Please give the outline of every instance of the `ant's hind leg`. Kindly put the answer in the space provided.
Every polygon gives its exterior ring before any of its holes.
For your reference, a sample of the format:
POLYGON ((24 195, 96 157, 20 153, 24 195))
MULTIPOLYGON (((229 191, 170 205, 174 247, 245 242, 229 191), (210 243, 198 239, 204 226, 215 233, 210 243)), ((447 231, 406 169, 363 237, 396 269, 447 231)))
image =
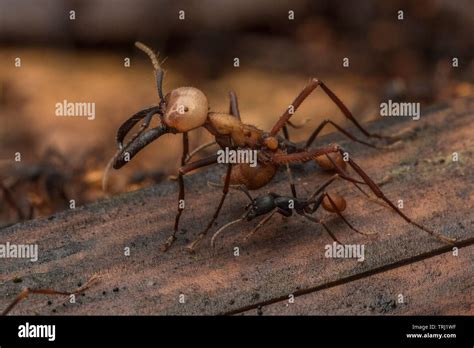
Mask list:
MULTIPOLYGON (((417 227, 427 233, 448 244, 452 244, 457 240, 431 230, 424 226, 419 224, 412 220, 407 216, 396 206, 388 199, 378 186, 349 156, 348 163, 353 169, 364 181, 368 185, 371 190, 376 196, 384 201, 393 210, 399 215, 407 222, 417 227)), ((339 151, 342 153, 344 152, 341 148, 339 151)))
POLYGON ((344 244, 339 241, 334 234, 324 222, 306 214, 303 214, 304 217, 309 220, 316 223, 321 224, 326 231, 335 242, 339 244, 344 245, 344 244))
POLYGON ((327 198, 331 206, 334 211, 349 227, 351 229, 355 232, 364 235, 372 235, 377 234, 373 232, 371 233, 366 232, 362 232, 357 229, 351 225, 347 219, 343 216, 341 211, 336 204, 331 196, 326 192, 324 192, 323 195, 326 199, 327 198))
POLYGON ((337 179, 341 178, 341 174, 335 174, 316 190, 313 194, 308 200, 310 201, 314 201, 314 206, 310 209, 309 213, 312 214, 320 207, 323 202, 324 198, 327 198, 331 207, 332 207, 332 211, 338 215, 348 227, 357 233, 364 235, 371 235, 376 233, 361 232, 357 229, 343 216, 341 211, 333 199, 326 191, 322 192, 323 190, 331 184, 337 179))
POLYGON ((399 141, 389 145, 379 145, 364 141, 358 138, 351 133, 345 130, 340 126, 331 120, 326 119, 317 127, 308 139, 305 144, 305 149, 308 149, 325 126, 329 124, 333 125, 337 130, 353 141, 357 142, 370 147, 380 149, 388 149, 392 148, 397 144, 399 144, 399 141))
POLYGON ((365 136, 375 138, 391 140, 400 140, 396 137, 387 136, 369 132, 361 125, 344 104, 335 94, 332 90, 327 87, 320 79, 312 78, 309 84, 308 83, 291 104, 292 108, 288 108, 279 119, 270 132, 270 136, 275 136, 287 123, 297 109, 312 92, 319 86, 325 93, 336 105, 345 117, 355 125, 365 136))

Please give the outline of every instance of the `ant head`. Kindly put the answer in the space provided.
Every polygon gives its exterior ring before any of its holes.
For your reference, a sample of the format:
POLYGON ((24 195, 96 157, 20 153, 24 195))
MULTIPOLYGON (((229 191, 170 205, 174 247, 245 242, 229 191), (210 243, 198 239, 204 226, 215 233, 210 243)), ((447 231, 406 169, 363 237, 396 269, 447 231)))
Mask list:
POLYGON ((198 89, 193 87, 181 87, 173 90, 165 96, 162 122, 167 126, 175 130, 176 132, 181 133, 203 126, 206 121, 208 113, 208 100, 204 93, 198 89))
POLYGON ((124 165, 142 149, 150 143, 165 134, 174 133, 184 133, 204 125, 207 119, 208 111, 208 102, 207 98, 203 92, 196 88, 190 87, 181 87, 173 90, 164 96, 162 86, 165 72, 162 68, 157 56, 151 48, 140 42, 136 42, 135 45, 149 56, 155 70, 158 94, 160 99, 159 106, 146 109, 139 112, 134 115, 122 124, 117 133, 116 139, 119 149, 113 161, 113 168, 118 169, 124 165), (123 146, 123 141, 126 135, 141 118, 145 120, 140 130, 132 139, 129 143, 123 146), (154 128, 146 130, 150 124, 151 118, 154 114, 159 114, 160 120, 160 124, 154 128))

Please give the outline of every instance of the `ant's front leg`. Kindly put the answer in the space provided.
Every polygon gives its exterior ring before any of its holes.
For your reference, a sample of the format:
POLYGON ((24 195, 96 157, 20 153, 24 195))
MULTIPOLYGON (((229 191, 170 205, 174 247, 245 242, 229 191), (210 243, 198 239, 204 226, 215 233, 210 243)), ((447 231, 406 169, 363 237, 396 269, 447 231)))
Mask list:
POLYGON ((194 170, 213 164, 217 164, 217 155, 214 155, 182 166, 179 170, 178 180, 179 186, 178 207, 178 211, 175 219, 175 223, 173 232, 162 247, 162 251, 167 251, 174 241, 175 241, 177 232, 179 227, 179 220, 185 205, 184 199, 185 195, 184 180, 183 176, 194 170))
MULTIPOLYGON (((195 241, 194 241, 186 248, 190 252, 194 252, 195 248, 205 236, 210 229, 213 225, 215 221, 218 217, 229 190, 231 173, 232 169, 232 165, 228 163, 228 166, 221 198, 220 202, 211 220, 208 224, 205 230, 199 234, 195 241)), ((230 102, 229 105, 229 111, 231 115, 235 117, 240 121, 240 110, 239 110, 237 97, 235 92, 231 91, 229 93, 230 102)), ((229 142, 232 143, 232 140, 229 136, 229 142)))
POLYGON ((219 214, 229 190, 231 173, 232 169, 232 165, 228 164, 227 172, 220 202, 212 218, 208 224, 205 230, 199 234, 197 238, 189 245, 185 248, 190 252, 194 252, 195 248, 205 236, 210 229, 213 225, 219 214))
POLYGON ((174 241, 175 241, 177 232, 179 227, 179 220, 185 205, 184 199, 185 195, 184 180, 183 176, 194 170, 213 164, 217 164, 217 155, 214 155, 185 165, 180 168, 178 178, 179 188, 178 207, 178 211, 175 219, 175 223, 174 227, 173 232, 162 247, 162 251, 167 251, 174 241))
POLYGON ((177 214, 175 218, 174 230, 172 235, 170 235, 165 243, 162 247, 162 251, 167 251, 172 244, 176 238, 175 236, 179 227, 179 223, 180 217, 184 208, 184 204, 185 192, 183 175, 185 175, 182 170, 182 167, 185 165, 189 150, 189 140, 187 132, 185 132, 182 139, 183 143, 181 163, 181 167, 178 174, 179 191, 178 202, 178 210, 177 214))
POLYGON ((272 218, 275 213, 278 213, 286 217, 288 217, 292 216, 292 211, 290 210, 284 210, 280 208, 276 208, 273 210, 255 226, 244 238, 244 241, 246 241, 255 233, 262 227, 272 218))
POLYGON ((329 228, 322 220, 318 219, 306 214, 303 214, 304 217, 309 220, 318 224, 322 225, 323 227, 330 236, 337 244, 345 245, 339 241, 334 234, 329 228))

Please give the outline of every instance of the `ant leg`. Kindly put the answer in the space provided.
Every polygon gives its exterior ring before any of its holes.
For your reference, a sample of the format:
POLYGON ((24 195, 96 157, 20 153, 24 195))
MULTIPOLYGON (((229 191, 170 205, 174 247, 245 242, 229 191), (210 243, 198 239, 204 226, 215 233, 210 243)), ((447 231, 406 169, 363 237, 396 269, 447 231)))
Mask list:
MULTIPOLYGON (((297 198, 297 194, 296 187, 294 183, 292 172, 290 167, 289 163, 286 163, 286 168, 287 174, 290 184, 290 190, 291 188, 292 196, 295 198, 297 198)), ((284 138, 288 141, 290 141, 288 129, 286 125, 284 125, 282 129, 284 136, 284 138)))
POLYGON ((96 275, 94 275, 82 286, 71 292, 66 292, 58 291, 50 289, 38 289, 24 288, 18 296, 8 306, 1 314, 2 316, 6 316, 18 303, 25 299, 29 297, 30 294, 56 295, 61 295, 68 296, 81 293, 88 289, 91 285, 97 281, 99 277, 96 275))
MULTIPOLYGON (((346 175, 344 171, 334 162, 328 154, 333 153, 340 151, 339 145, 332 145, 332 146, 303 151, 289 154, 274 154, 271 158, 272 163, 279 165, 288 163, 299 162, 306 162, 322 155, 326 155, 333 164, 341 177, 353 183, 358 184, 369 185, 364 181, 357 180, 346 175)), ((362 193, 366 194, 363 190, 362 193)), ((360 190, 360 188, 356 185, 360 190)))
MULTIPOLYGON (((417 223, 412 220, 407 216, 386 197, 381 190, 365 172, 349 157, 348 162, 350 165, 365 182, 376 196, 384 201, 399 215, 406 221, 422 230, 431 235, 446 243, 451 244, 457 240, 431 230, 417 223)), ((338 150, 343 153, 342 149, 338 150)))
POLYGON ((187 132, 183 132, 182 145, 183 143, 182 150, 181 167, 178 174, 179 193, 178 198, 178 210, 177 214, 175 218, 175 222, 173 231, 172 235, 168 237, 167 241, 165 243, 162 247, 162 251, 166 251, 172 244, 176 238, 175 236, 178 230, 179 226, 179 221, 184 208, 185 189, 184 184, 183 174, 181 169, 186 163, 186 158, 188 154, 189 150, 189 140, 187 132))
POLYGON ((323 195, 325 197, 327 197, 333 209, 336 213, 351 229, 357 233, 364 235, 372 235, 377 233, 375 233, 361 232, 350 224, 348 220, 344 217, 331 197, 326 191, 323 195))
POLYGON ((329 124, 333 125, 338 131, 342 133, 346 136, 353 141, 357 142, 370 147, 380 149, 387 149, 392 148, 394 144, 388 146, 378 145, 361 140, 349 132, 345 130, 334 122, 332 120, 326 119, 318 126, 308 139, 306 143, 304 148, 307 149, 309 148, 324 127, 329 124))
MULTIPOLYGON (((313 208, 311 208, 310 213, 313 214, 321 205, 325 197, 326 198, 328 199, 330 204, 334 211, 346 224, 349 228, 355 232, 360 234, 367 235, 376 234, 374 233, 367 233, 361 232, 350 224, 350 222, 344 217, 334 201, 331 197, 327 192, 323 192, 315 201, 313 208)), ((326 186, 327 186, 334 181, 337 177, 332 180, 333 181, 328 181, 326 186)))
MULTIPOLYGON (((236 117, 236 118, 240 120, 240 114, 238 106, 237 96, 236 96, 235 92, 231 91, 229 93, 230 100, 229 107, 229 114, 236 117)), ((201 145, 196 148, 191 152, 189 154, 186 159, 186 162, 189 162, 190 159, 199 152, 217 143, 215 140, 208 143, 201 145)))
POLYGON ((272 211, 257 224, 244 238, 244 241, 246 241, 255 233, 269 221, 275 213, 280 212, 280 209, 277 208, 272 211))
MULTIPOLYGON (((319 196, 318 196, 323 190, 333 182, 340 177, 340 174, 335 174, 332 176, 325 182, 309 197, 307 201, 310 202, 312 202, 315 198, 316 196, 321 197, 319 196)), ((314 211, 315 210, 311 211, 314 212, 314 211)))
MULTIPOLYGON (((313 159, 323 155, 327 155, 331 153, 340 152, 340 145, 331 145, 333 146, 319 148, 310 150, 302 151, 289 154, 274 154, 271 158, 271 162, 278 165, 297 162, 306 162, 313 159)), ((367 182, 357 180, 346 176, 342 170, 336 165, 335 167, 339 169, 339 174, 347 180, 357 184, 362 184, 367 185, 367 182)), ((327 156, 330 160, 334 163, 330 157, 331 156, 327 156)))
POLYGON ((167 251, 172 244, 176 238, 176 234, 178 230, 180 217, 184 208, 184 200, 185 194, 184 181, 184 177, 187 173, 200 168, 213 164, 217 164, 217 155, 214 155, 182 166, 179 170, 178 180, 179 186, 178 207, 178 211, 176 216, 175 221, 173 232, 168 238, 166 242, 162 245, 161 249, 163 252, 167 251))
MULTIPOLYGON (((235 92, 231 91, 229 93, 230 101, 229 110, 229 114, 236 117, 236 118, 240 120, 240 114, 238 106, 237 96, 236 96, 235 92)), ((196 148, 192 151, 190 152, 186 159, 186 163, 190 161, 191 158, 199 152, 215 144, 217 144, 215 140, 201 145, 196 148)), ((230 136, 229 139, 231 140, 230 136)))
POLYGON ((353 178, 349 177, 345 171, 341 168, 339 166, 330 156, 326 155, 328 159, 332 164, 338 173, 341 178, 352 183, 358 190, 366 196, 366 198, 379 205, 385 208, 390 208, 388 205, 371 196, 361 188, 358 184, 358 183, 366 185, 368 185, 364 182, 359 182, 353 178))
POLYGON ((303 214, 304 217, 309 220, 316 223, 321 224, 326 231, 335 242, 339 244, 344 245, 344 244, 340 242, 329 228, 323 221, 312 217, 312 216, 305 214, 303 214))
POLYGON ((201 145, 197 147, 187 155, 185 162, 186 163, 188 163, 191 159, 193 157, 199 152, 213 145, 217 144, 216 141, 212 141, 201 145))
POLYGON ((274 126, 270 132, 270 136, 275 136, 282 128, 296 111, 297 109, 310 94, 319 86, 322 88, 325 93, 336 105, 346 118, 352 122, 362 133, 368 137, 371 137, 383 139, 399 140, 395 137, 386 136, 373 133, 371 133, 361 126, 348 109, 338 97, 321 81, 315 78, 312 78, 309 84, 308 83, 296 98, 291 105, 293 107, 287 109, 274 126))
POLYGON ((294 183, 292 172, 290 167, 289 163, 286 163, 286 169, 289 181, 290 181, 290 187, 292 194, 294 198, 297 198, 297 194, 296 187, 294 183))
MULTIPOLYGON (((231 173, 232 169, 232 165, 228 163, 228 166, 221 198, 220 202, 212 218, 208 224, 205 230, 198 235, 198 236, 191 244, 186 247, 189 252, 194 252, 195 248, 205 236, 210 229, 213 225, 215 221, 218 217, 226 197, 229 190, 231 173)), ((238 103, 236 94, 232 91, 229 92, 230 101, 229 110, 231 115, 235 117, 240 121, 240 112, 238 107, 238 103)))
POLYGON ((273 164, 280 165, 288 163, 292 163, 305 162, 312 160, 318 157, 326 154, 335 153, 340 151, 340 146, 336 144, 330 146, 313 149, 304 150, 297 152, 289 153, 291 154, 285 153, 275 153, 271 155, 270 160, 273 164))
MULTIPOLYGON (((327 198, 329 201, 335 213, 346 223, 348 227, 357 233, 364 235, 368 235, 377 234, 375 233, 365 233, 360 231, 351 225, 348 220, 344 217, 331 197, 327 192, 323 192, 323 193, 319 195, 317 199, 315 199, 315 203, 313 207, 310 209, 309 213, 312 214, 319 208, 325 198, 327 198)), ((319 191, 320 191, 326 187, 334 181, 338 177, 334 176, 329 180, 325 183, 319 191)))
POLYGON ((195 248, 205 236, 210 229, 213 225, 215 221, 218 217, 228 192, 229 191, 230 179, 232 169, 232 165, 228 164, 227 172, 220 202, 212 218, 208 224, 205 230, 199 234, 197 238, 189 245, 185 248, 190 252, 194 252, 195 248))

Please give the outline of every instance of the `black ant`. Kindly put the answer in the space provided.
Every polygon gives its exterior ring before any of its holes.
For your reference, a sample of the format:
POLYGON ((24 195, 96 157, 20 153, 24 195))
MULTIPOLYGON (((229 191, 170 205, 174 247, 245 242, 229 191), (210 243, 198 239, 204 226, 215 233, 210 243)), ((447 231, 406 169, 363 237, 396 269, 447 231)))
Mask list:
MULTIPOLYGON (((310 196, 306 199, 280 195, 273 192, 253 198, 244 186, 233 187, 244 192, 251 202, 245 207, 246 211, 241 217, 224 225, 215 232, 211 239, 211 246, 214 247, 217 236, 230 226, 241 221, 251 221, 258 217, 266 215, 244 239, 246 240, 267 223, 277 213, 287 217, 293 216, 293 212, 306 218, 311 221, 322 225, 335 242, 342 244, 335 236, 329 228, 322 220, 312 216, 321 206, 328 212, 337 214, 351 230, 364 235, 372 235, 376 233, 370 233, 362 232, 355 228, 342 214, 347 205, 346 200, 341 196, 335 193, 329 194, 325 189, 333 182, 340 177, 340 174, 335 174, 323 184, 310 196)), ((360 188, 354 179, 353 184, 363 193, 368 196, 366 192, 360 188)))

